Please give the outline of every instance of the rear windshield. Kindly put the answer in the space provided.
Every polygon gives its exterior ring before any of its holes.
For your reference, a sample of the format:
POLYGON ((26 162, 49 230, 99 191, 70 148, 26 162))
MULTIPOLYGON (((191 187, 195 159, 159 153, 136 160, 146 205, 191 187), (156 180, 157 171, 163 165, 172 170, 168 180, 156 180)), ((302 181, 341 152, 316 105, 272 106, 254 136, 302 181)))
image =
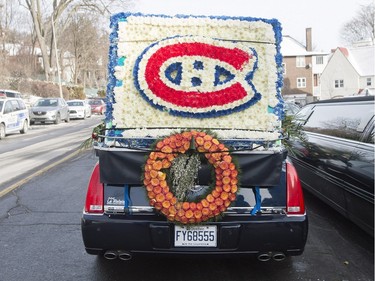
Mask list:
POLYGON ((3 91, 5 92, 0 92, 0 96, 4 96, 12 98, 21 98, 21 94, 17 92, 7 91, 3 91))
POLYGON ((285 109, 288 113, 292 114, 296 114, 300 109, 301 108, 297 105, 289 102, 287 102, 283 105, 285 105, 285 109))
POLYGON ((69 101, 66 103, 70 106, 83 106, 84 105, 83 102, 77 101, 71 102, 73 101, 69 101))
POLYGON ((90 100, 89 103, 91 105, 101 105, 102 103, 102 101, 100 100, 90 100))

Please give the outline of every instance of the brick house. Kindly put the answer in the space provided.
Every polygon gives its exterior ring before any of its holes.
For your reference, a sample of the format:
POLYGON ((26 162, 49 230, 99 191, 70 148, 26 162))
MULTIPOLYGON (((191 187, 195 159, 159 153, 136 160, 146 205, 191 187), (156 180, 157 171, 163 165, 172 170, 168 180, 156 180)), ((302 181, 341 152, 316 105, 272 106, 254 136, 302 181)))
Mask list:
POLYGON ((320 99, 320 76, 324 69, 328 61, 329 53, 316 51, 313 51, 312 44, 311 28, 307 28, 306 31, 306 46, 305 46, 290 36, 283 36, 283 40, 281 44, 281 52, 283 56, 284 84, 282 91, 282 94, 285 100, 292 100, 301 104, 302 105, 320 99))

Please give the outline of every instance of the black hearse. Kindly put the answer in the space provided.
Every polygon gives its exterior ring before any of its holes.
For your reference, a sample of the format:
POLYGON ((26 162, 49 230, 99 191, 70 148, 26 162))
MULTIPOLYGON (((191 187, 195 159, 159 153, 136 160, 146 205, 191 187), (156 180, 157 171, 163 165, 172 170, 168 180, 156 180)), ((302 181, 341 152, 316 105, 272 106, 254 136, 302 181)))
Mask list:
POLYGON ((356 97, 326 100, 309 104, 302 109, 296 116, 297 121, 303 126, 303 138, 294 138, 290 140, 290 156, 298 172, 304 189, 312 193, 372 235, 374 234, 374 95, 365 97, 356 97))

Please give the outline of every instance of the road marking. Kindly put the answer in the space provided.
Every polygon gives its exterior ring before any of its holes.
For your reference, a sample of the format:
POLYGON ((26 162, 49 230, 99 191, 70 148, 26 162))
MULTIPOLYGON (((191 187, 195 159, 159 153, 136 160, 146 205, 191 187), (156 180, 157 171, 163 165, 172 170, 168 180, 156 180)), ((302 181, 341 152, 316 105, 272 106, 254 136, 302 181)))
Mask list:
POLYGON ((79 154, 83 150, 78 149, 77 150, 63 158, 47 166, 40 170, 21 180, 8 187, 1 191, 0 192, 0 198, 1 198, 12 191, 31 180, 32 178, 40 175, 52 168, 70 159, 79 154))

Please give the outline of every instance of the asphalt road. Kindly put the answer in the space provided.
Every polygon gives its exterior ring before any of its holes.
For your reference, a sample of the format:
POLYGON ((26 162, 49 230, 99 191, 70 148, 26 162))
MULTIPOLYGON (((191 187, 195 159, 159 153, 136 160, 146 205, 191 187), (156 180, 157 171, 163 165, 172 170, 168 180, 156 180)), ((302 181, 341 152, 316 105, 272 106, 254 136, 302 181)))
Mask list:
POLYGON ((80 219, 84 202, 86 188, 90 173, 97 159, 92 150, 78 154, 62 163, 31 179, 9 193, 0 198, 0 281, 26 280, 30 281, 51 280, 161 280, 193 280, 197 281, 224 280, 236 281, 251 280, 374 280, 374 244, 373 239, 357 227, 309 194, 305 194, 309 220, 309 235, 304 255, 290 258, 282 262, 260 262, 255 259, 243 258, 230 259, 226 258, 180 258, 136 257, 128 262, 118 260, 110 261, 86 254, 83 246, 80 229, 80 219))
POLYGON ((22 183, 26 180, 25 175, 38 174, 48 168, 48 165, 54 165, 59 161, 63 161, 78 149, 87 138, 91 137, 91 133, 94 127, 100 123, 103 117, 98 115, 94 115, 90 118, 85 120, 72 120, 68 123, 63 122, 57 125, 51 124, 33 125, 26 134, 13 133, 0 141, 0 161, 1 165, 0 174, 0 197, 10 189, 17 187, 17 184, 22 183))

